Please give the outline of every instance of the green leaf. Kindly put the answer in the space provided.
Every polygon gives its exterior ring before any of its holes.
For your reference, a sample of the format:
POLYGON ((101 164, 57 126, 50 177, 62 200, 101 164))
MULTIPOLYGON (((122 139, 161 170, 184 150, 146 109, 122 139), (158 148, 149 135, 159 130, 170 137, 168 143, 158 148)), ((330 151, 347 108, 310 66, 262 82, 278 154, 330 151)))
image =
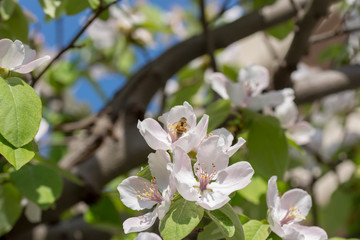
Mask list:
POLYGON ((137 176, 144 178, 150 181, 153 180, 152 174, 150 170, 149 165, 147 165, 147 166, 143 168, 140 172, 137 173, 137 176))
POLYGON ((67 61, 63 61, 59 63, 49 72, 49 81, 50 85, 54 87, 57 91, 61 91, 65 88, 70 86, 75 82, 79 75, 79 72, 76 64, 67 61))
POLYGON ((212 103, 207 106, 205 113, 209 115, 209 118, 208 131, 212 131, 225 121, 229 114, 231 110, 231 104, 230 100, 225 100, 221 99, 214 102, 212 103))
POLYGON ((21 195, 17 189, 10 183, 6 183, 0 186, 0 210, 1 208, 0 215, 0 236, 6 233, 12 229, 12 227, 19 217, 21 213, 21 195))
POLYGON ((12 39, 13 40, 19 40, 23 42, 24 43, 28 43, 28 22, 26 17, 21 8, 18 4, 15 4, 15 6, 12 14, 10 18, 6 21, 4 21, 1 25, 3 26, 0 28, 3 28, 9 32, 6 34, 10 34, 12 35, 8 37, 12 39))
POLYGON ((100 1, 98 0, 88 0, 88 2, 91 7, 91 8, 96 9, 99 7, 100 3, 100 1))
POLYGON ((46 209, 54 203, 56 199, 60 196, 62 189, 62 180, 60 176, 52 169, 42 165, 27 165, 17 171, 11 172, 10 176, 12 181, 24 197, 25 197, 37 204, 41 209, 46 209))
POLYGON ((58 166, 55 162, 47 160, 42 159, 37 153, 34 158, 36 160, 40 163, 39 164, 46 166, 55 171, 60 175, 72 182, 80 186, 83 186, 84 184, 83 180, 82 180, 78 177, 69 171, 58 166))
POLYGON ((275 26, 271 28, 266 30, 266 33, 280 40, 281 40, 288 36, 289 33, 293 31, 295 24, 296 23, 292 20, 290 20, 275 26))
MULTIPOLYGON (((67 0, 39 0, 39 2, 45 14, 49 17, 53 19, 59 17, 63 12, 67 4, 67 0)), ((71 0, 70 2, 72 2, 71 0)))
POLYGON ((0 14, 2 19, 4 20, 8 20, 11 16, 15 8, 15 4, 14 0, 4 0, 0 1, 0 14))
POLYGON ((121 221, 120 216, 118 212, 113 203, 109 197, 105 195, 103 195, 98 202, 90 206, 90 208, 85 212, 84 217, 85 221, 90 224, 96 225, 97 227, 101 227, 101 228, 110 230, 113 229, 118 229, 121 225, 121 221))
POLYGON ((276 174, 281 180, 287 168, 288 160, 288 147, 286 138, 283 130, 280 125, 279 121, 274 117, 266 115, 262 115, 255 112, 249 111, 244 109, 245 116, 249 127, 249 133, 247 141, 247 144, 249 152, 249 161, 257 173, 258 173, 268 178, 276 174))
MULTIPOLYGON (((233 236, 231 237, 224 237, 228 240, 243 240, 245 239, 243 230, 242 225, 240 221, 239 216, 235 213, 233 209, 229 203, 228 203, 222 207, 223 208, 218 209, 230 219, 232 223, 235 228, 235 232, 233 236)), ((220 229, 221 231, 221 228, 220 229)))
POLYGON ((20 147, 30 142, 35 136, 39 128, 41 117, 41 111, 42 105, 39 97, 31 87, 19 78, 15 77, 9 78, 5 80, 0 77, 0 132, 6 140, 16 147, 20 147))
POLYGON ((318 213, 319 225, 324 228, 329 236, 335 235, 340 229, 346 228, 347 224, 352 213, 354 208, 353 204, 353 196, 348 192, 343 191, 339 187, 332 195, 330 201, 326 206, 322 206, 318 207, 318 213))
POLYGON ((251 182, 246 188, 242 189, 237 192, 239 194, 248 201, 253 203, 253 204, 257 205, 262 201, 261 197, 265 195, 266 195, 267 189, 267 182, 262 179, 261 177, 257 176, 253 176, 251 180, 251 182))
POLYGON ((251 220, 245 224, 244 225, 243 227, 245 235, 245 239, 248 240, 266 240, 269 235, 271 231, 270 227, 268 224, 264 224, 259 221, 255 220, 251 220))
POLYGON ((219 240, 224 238, 223 235, 223 234, 220 229, 216 224, 215 222, 212 222, 206 226, 205 227, 202 232, 199 233, 197 239, 198 240, 219 240))
POLYGON ((178 105, 182 105, 184 101, 187 101, 196 94, 202 85, 202 83, 200 80, 199 82, 195 82, 192 84, 188 86, 181 87, 177 92, 173 94, 174 99, 172 100, 171 105, 172 106, 178 105))
POLYGON ((36 145, 37 144, 33 141, 19 148, 14 147, 14 146, 7 141, 1 134, 0 137, 0 152, 8 161, 8 162, 14 166, 16 170, 18 170, 24 165, 30 161, 34 156, 35 155, 34 150, 34 145, 36 145))
POLYGON ((173 240, 182 239, 188 235, 198 224, 201 220, 203 216, 204 210, 193 202, 189 202, 182 198, 179 198, 173 202, 169 210, 165 216, 160 222, 159 226, 159 230, 163 239, 166 240, 173 240))
POLYGON ((282 240, 282 238, 281 238, 273 232, 271 232, 271 233, 267 239, 268 240, 282 240))
POLYGON ((235 227, 232 222, 228 217, 228 216, 224 214, 221 210, 212 210, 214 211, 209 211, 207 212, 209 216, 215 223, 218 227, 224 236, 224 237, 229 238, 233 236, 235 232, 235 227))
POLYGON ((89 2, 85 0, 71 0, 66 2, 65 11, 67 15, 74 15, 79 13, 91 6, 90 5, 89 2))
POLYGON ((333 237, 335 238, 331 238, 328 240, 360 240, 359 238, 345 238, 333 237))

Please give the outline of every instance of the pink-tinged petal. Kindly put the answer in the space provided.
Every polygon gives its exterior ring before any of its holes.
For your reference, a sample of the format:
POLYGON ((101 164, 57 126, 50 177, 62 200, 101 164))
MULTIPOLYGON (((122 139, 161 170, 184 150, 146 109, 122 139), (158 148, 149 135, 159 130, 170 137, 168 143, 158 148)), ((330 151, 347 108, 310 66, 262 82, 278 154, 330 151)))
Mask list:
POLYGON ((275 116, 279 119, 281 124, 285 127, 293 125, 296 121, 298 116, 298 110, 296 105, 293 101, 292 99, 290 100, 285 100, 282 104, 278 105, 275 109, 275 116))
POLYGON ((303 145, 308 143, 310 142, 312 137, 315 133, 316 132, 313 126, 307 122, 303 121, 302 121, 300 122, 299 122, 287 129, 286 135, 293 140, 299 145, 303 145))
POLYGON ((180 148, 176 148, 174 151, 174 167, 173 171, 178 192, 188 201, 196 201, 200 198, 199 192, 199 188, 194 187, 199 185, 194 176, 192 171, 191 160, 187 154, 180 148))
POLYGON ((157 202, 153 201, 146 200, 142 200, 136 196, 140 195, 139 194, 138 191, 139 191, 143 192, 144 186, 145 183, 148 187, 151 183, 146 179, 140 177, 134 176, 133 176, 124 180, 118 185, 117 189, 119 192, 121 201, 128 207, 134 210, 138 210, 149 209, 153 207, 157 202))
POLYGON ((208 210, 213 210, 218 209, 224 206, 230 199, 228 196, 219 192, 204 191, 201 195, 201 198, 195 203, 202 207, 208 210))
MULTIPOLYGON (((306 217, 312 205, 312 201, 310 195, 305 191, 301 189, 293 189, 288 191, 281 197, 280 202, 281 209, 288 211, 291 207, 292 208, 296 207, 299 211, 302 217, 306 217)), ((301 221, 301 218, 298 218, 293 221, 301 221)))
POLYGON ((246 106, 248 97, 244 88, 241 83, 237 83, 229 82, 226 86, 227 91, 230 99, 232 103, 236 106, 240 106, 241 107, 246 106))
POLYGON ((204 114, 203 116, 196 127, 192 129, 186 134, 184 135, 175 142, 173 144, 173 148, 177 147, 177 146, 181 148, 187 153, 193 150, 196 151, 202 141, 205 137, 207 133, 207 132, 209 117, 208 115, 204 114))
POLYGON ((279 236, 282 237, 286 234, 285 233, 281 225, 279 218, 277 209, 273 208, 270 208, 269 211, 267 218, 268 221, 270 226, 271 230, 279 236))
POLYGON ((25 55, 22 64, 26 64, 31 62, 31 61, 35 60, 36 55, 36 51, 32 49, 30 49, 30 47, 28 45, 24 44, 25 55))
POLYGON ((124 233, 127 234, 133 232, 138 232, 146 230, 152 226, 157 218, 156 208, 153 212, 145 213, 147 214, 137 217, 129 218, 124 221, 123 224, 124 233))
POLYGON ((17 39, 14 43, 9 39, 1 39, 0 42, 0 67, 8 69, 11 69, 20 65, 21 65, 24 59, 25 53, 24 45, 19 41, 17 39))
POLYGON ((257 111, 261 110, 265 107, 274 107, 281 104, 282 103, 291 96, 294 95, 294 91, 289 88, 278 91, 273 91, 269 92, 249 98, 248 101, 248 108, 257 111))
POLYGON ((226 152, 226 154, 230 157, 246 142, 243 138, 239 137, 238 140, 238 142, 234 145, 228 148, 226 152))
POLYGON ((168 211, 171 205, 171 200, 170 198, 166 198, 159 206, 158 204, 157 210, 158 216, 160 220, 163 218, 168 211))
POLYGON ((322 228, 314 226, 309 227, 307 226, 303 226, 298 224, 294 224, 290 226, 294 231, 293 230, 293 234, 285 236, 284 240, 285 239, 289 239, 287 240, 294 239, 293 236, 299 235, 298 236, 300 237, 298 238, 295 239, 313 240, 327 240, 328 238, 327 234, 322 228), (298 234, 294 233, 295 232, 299 233, 298 234))
POLYGON ((254 173, 254 170, 248 162, 242 161, 243 162, 238 162, 230 166, 219 172, 217 178, 216 182, 210 183, 210 188, 215 192, 219 192, 225 195, 228 195, 233 192, 241 189, 245 187, 249 184, 254 173))
POLYGON ((133 240, 162 240, 162 238, 158 235, 154 233, 148 232, 142 232, 140 233, 139 233, 137 237, 133 240))
POLYGON ((280 199, 277 186, 276 184, 277 178, 277 176, 273 176, 269 179, 268 183, 268 187, 266 197, 267 204, 268 208, 278 208, 278 207, 280 203, 280 199))
POLYGON ((49 60, 50 58, 50 56, 44 56, 44 57, 37 59, 24 65, 19 66, 12 69, 13 71, 24 74, 32 71, 36 68, 43 64, 45 62, 49 60))
POLYGON ((226 149, 228 149, 231 145, 233 141, 234 137, 233 136, 228 130, 224 128, 219 128, 221 129, 216 129, 211 132, 212 135, 216 135, 220 137, 220 138, 224 140, 224 144, 223 144, 226 149))
POLYGON ((171 159, 169 154, 164 150, 158 150, 154 153, 151 153, 148 155, 149 165, 150 170, 152 174, 156 179, 157 185, 160 191, 161 192, 162 192, 167 188, 169 187, 169 179, 171 172, 171 171, 167 169, 167 164, 171 162, 171 159))
POLYGON ((224 99, 229 99, 229 96, 226 88, 226 84, 231 80, 228 80, 226 76, 221 73, 217 72, 213 73, 210 73, 206 79, 204 80, 209 83, 210 83, 213 90, 217 93, 224 99))
POLYGON ((138 121, 138 125, 137 126, 140 132, 140 133, 144 138, 147 143, 152 149, 156 150, 160 149, 165 150, 171 149, 171 141, 170 141, 168 133, 162 128, 158 122, 153 119, 149 118, 146 119, 142 121, 138 121))
POLYGON ((268 70, 264 67, 257 65, 251 64, 241 69, 238 75, 238 82, 242 83, 245 88, 249 88, 250 92, 251 92, 251 96, 255 96, 259 94, 265 89, 268 87, 269 83, 269 74, 268 70))
POLYGON ((217 172, 224 169, 228 166, 229 160, 229 156, 223 152, 223 147, 218 145, 218 142, 220 138, 219 136, 211 136, 204 140, 200 145, 198 149, 197 156, 197 161, 194 166, 198 167, 198 166, 207 171, 208 172, 210 172, 214 170, 217 172))

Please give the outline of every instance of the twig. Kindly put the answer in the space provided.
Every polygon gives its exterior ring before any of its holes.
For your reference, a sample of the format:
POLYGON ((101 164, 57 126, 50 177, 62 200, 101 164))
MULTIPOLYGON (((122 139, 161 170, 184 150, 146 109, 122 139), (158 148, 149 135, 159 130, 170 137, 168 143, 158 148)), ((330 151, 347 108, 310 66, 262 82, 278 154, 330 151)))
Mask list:
POLYGON ((80 30, 76 35, 70 42, 70 43, 61 50, 49 63, 37 76, 32 78, 31 86, 34 86, 35 84, 40 78, 64 53, 70 49, 78 47, 74 44, 81 36, 85 31, 91 24, 100 14, 111 6, 115 4, 121 0, 116 0, 104 6, 100 6, 96 11, 95 13, 88 21, 80 30))
POLYGON ((358 31, 360 31, 360 26, 357 26, 357 27, 345 29, 338 29, 326 32, 320 34, 314 35, 310 37, 310 43, 312 43, 312 44, 320 42, 340 35, 347 34, 358 31))
POLYGON ((65 123, 54 127, 54 130, 58 130, 63 132, 66 133, 73 132, 73 131, 87 128, 94 124, 95 120, 96 122, 97 117, 96 115, 92 115, 88 117, 80 120, 76 122, 65 123))
POLYGON ((210 63, 212 68, 214 72, 217 72, 217 66, 216 61, 214 55, 214 43, 213 38, 211 33, 208 29, 208 24, 206 20, 205 9, 205 5, 204 1, 206 0, 200 0, 200 8, 201 14, 200 18, 203 29, 204 36, 205 36, 207 51, 209 55, 210 59, 210 63))
POLYGON ((209 20, 209 24, 211 24, 215 22, 217 20, 224 14, 227 9, 227 6, 230 1, 231 0, 225 0, 220 11, 219 12, 213 19, 209 20))

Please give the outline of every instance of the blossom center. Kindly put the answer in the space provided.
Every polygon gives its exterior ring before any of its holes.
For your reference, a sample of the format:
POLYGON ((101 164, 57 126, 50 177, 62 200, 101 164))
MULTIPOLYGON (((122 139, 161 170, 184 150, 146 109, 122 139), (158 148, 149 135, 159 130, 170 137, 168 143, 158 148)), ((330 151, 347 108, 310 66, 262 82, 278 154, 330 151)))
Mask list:
POLYGON ((297 222, 305 219, 304 215, 303 217, 300 210, 295 206, 291 206, 289 210, 287 212, 283 219, 280 221, 281 225, 288 224, 293 222, 297 222))
POLYGON ((182 135, 188 131, 189 127, 188 122, 187 124, 187 120, 185 117, 181 117, 181 118, 179 121, 172 124, 168 124, 168 131, 170 134, 172 141, 173 142, 177 141, 182 135))
POLYGON ((216 175, 215 165, 216 164, 212 163, 212 167, 213 169, 209 171, 203 166, 201 166, 205 164, 204 163, 200 164, 199 162, 198 165, 195 169, 195 172, 198 178, 199 182, 199 187, 201 192, 207 190, 207 187, 210 182, 214 179, 216 175))
POLYGON ((155 176, 151 182, 151 184, 148 184, 148 182, 144 182, 144 187, 142 191, 138 190, 137 193, 138 193, 137 198, 147 201, 155 201, 153 202, 161 203, 164 199, 161 195, 158 189, 155 176))

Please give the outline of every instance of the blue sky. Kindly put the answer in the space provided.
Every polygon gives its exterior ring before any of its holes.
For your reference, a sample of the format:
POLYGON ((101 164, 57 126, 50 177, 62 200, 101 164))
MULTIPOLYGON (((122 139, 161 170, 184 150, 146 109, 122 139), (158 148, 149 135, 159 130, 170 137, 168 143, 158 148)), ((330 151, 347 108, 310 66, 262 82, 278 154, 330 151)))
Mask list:
MULTIPOLYGON (((62 17, 63 35, 61 40, 59 40, 55 21, 45 22, 45 15, 40 5, 38 0, 19 0, 19 4, 24 8, 28 9, 34 15, 35 15, 38 21, 36 27, 40 27, 40 32, 45 36, 45 46, 53 48, 59 47, 59 43, 66 45, 81 28, 81 21, 90 14, 90 9, 84 11, 74 16, 66 16, 62 17)), ((79 101, 88 103, 94 113, 95 112, 100 111, 104 103, 100 98, 91 85, 85 79, 80 79, 74 86, 72 90, 79 101)), ((125 83, 124 79, 119 79, 119 75, 111 74, 102 79, 99 83, 108 97, 111 98, 116 91, 125 83)), ((169 9, 174 5, 189 6, 189 0, 166 1, 164 0, 151 0, 153 1, 148 1, 164 9, 169 9)), ((158 49, 152 52, 152 56, 159 54, 163 50, 158 49)), ((144 64, 144 59, 139 59, 138 66, 144 64)), ((34 28, 35 24, 29 27, 34 28)))

